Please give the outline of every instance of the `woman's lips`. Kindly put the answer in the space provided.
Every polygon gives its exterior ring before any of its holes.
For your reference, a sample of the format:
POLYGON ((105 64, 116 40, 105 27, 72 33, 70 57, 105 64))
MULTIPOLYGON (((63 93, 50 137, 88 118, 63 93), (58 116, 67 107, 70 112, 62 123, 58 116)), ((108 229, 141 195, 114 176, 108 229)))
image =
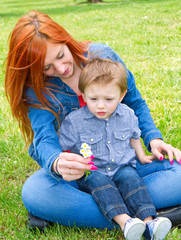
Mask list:
POLYGON ((61 75, 66 75, 69 71, 69 66, 64 73, 61 75))

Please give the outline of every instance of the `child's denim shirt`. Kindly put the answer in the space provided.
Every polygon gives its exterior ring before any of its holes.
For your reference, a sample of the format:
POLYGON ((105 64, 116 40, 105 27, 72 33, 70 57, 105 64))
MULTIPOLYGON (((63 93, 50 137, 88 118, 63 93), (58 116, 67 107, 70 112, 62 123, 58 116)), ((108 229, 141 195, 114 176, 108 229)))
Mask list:
POLYGON ((72 150, 70 151, 79 155, 82 143, 87 143, 91 148, 92 153, 95 157, 93 161, 98 168, 97 172, 98 171, 112 178, 113 176, 121 166, 129 164, 136 168, 136 157, 134 149, 130 146, 130 138, 137 139, 140 137, 141 130, 138 127, 138 122, 137 118, 134 113, 134 111, 124 104, 119 103, 115 111, 112 115, 108 120, 100 119, 95 116, 88 110, 87 106, 85 106, 80 109, 69 114, 62 123, 60 128, 59 139, 60 145, 64 151, 72 150))
MULTIPOLYGON (((58 124, 56 119, 54 115, 49 111, 42 109, 38 109, 33 107, 29 107, 29 113, 28 115, 30 119, 32 128, 34 132, 34 139, 29 149, 30 156, 38 162, 40 166, 45 168, 47 172, 51 173, 51 168, 53 163, 62 151, 60 146, 57 132, 58 130, 58 124)), ((128 89, 126 94, 122 102, 129 106, 129 107, 133 109, 139 121, 139 127, 141 130, 141 137, 143 138, 145 146, 150 150, 149 146, 149 142, 153 139, 158 138, 162 139, 162 136, 160 132, 156 127, 150 114, 150 111, 145 101, 141 98, 141 94, 136 88, 135 81, 133 76, 131 72, 127 69, 127 81, 128 89)), ((45 95, 48 100, 50 101, 52 110, 59 114, 59 120, 60 124, 67 114, 79 108, 79 102, 78 97, 74 91, 70 87, 64 83, 57 77, 51 77, 49 81, 58 87, 49 87, 48 89, 54 97, 52 97, 45 95)), ((108 46, 103 44, 97 43, 91 43, 89 50, 84 56, 91 58, 95 57, 108 58, 114 61, 118 61, 124 64, 119 56, 108 46)), ((32 88, 28 88, 26 95, 29 102, 40 104, 32 88)))

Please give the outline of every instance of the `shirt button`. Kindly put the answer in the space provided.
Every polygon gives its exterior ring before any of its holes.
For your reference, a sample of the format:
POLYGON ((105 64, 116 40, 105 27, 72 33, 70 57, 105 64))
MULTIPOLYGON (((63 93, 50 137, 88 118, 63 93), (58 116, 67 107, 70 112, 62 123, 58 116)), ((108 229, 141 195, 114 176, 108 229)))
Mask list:
POLYGON ((110 161, 114 162, 114 159, 113 159, 110 161))
POLYGON ((110 141, 109 141, 106 143, 110 144, 110 141))
POLYGON ((109 172, 111 169, 109 166, 108 168, 109 172))
POLYGON ((91 142, 95 141, 93 140, 95 139, 91 138, 91 142))
POLYGON ((125 136, 123 134, 122 136, 123 140, 125 136))
POLYGON ((109 124, 110 123, 107 123, 107 127, 109 124))

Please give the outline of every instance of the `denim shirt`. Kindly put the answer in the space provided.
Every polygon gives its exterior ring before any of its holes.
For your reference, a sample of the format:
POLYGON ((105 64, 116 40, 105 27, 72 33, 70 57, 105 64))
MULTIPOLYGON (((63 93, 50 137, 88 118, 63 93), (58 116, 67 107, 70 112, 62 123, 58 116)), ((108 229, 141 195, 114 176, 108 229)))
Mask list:
MULTIPOLYGON (((40 166, 45 168, 47 172, 52 173, 51 170, 52 164, 62 151, 60 146, 57 132, 58 130, 58 125, 57 121, 55 117, 51 112, 46 110, 29 107, 29 111, 28 115, 30 119, 32 128, 34 132, 34 138, 32 143, 29 149, 29 154, 32 158, 38 162, 40 166)), ((160 132, 156 127, 151 116, 150 111, 146 103, 142 98, 140 93, 137 89, 135 84, 135 80, 131 72, 127 69, 127 81, 128 89, 126 94, 122 102, 132 108, 138 118, 139 126, 141 130, 141 136, 143 139, 145 146, 150 150, 149 144, 152 139, 158 138, 162 139, 162 136, 160 132)), ((64 83, 57 77, 51 77, 49 81, 58 87, 57 88, 49 87, 49 91, 54 95, 54 99, 47 95, 44 96, 50 101, 52 110, 59 114, 59 120, 60 124, 67 114, 79 108, 79 102, 78 97, 74 91, 70 87, 64 83)), ((92 43, 89 48, 89 51, 85 55, 86 57, 91 58, 97 57, 104 58, 108 58, 114 61, 120 62, 124 64, 120 57, 108 46, 104 44, 96 43, 92 43)), ((34 92, 33 88, 28 88, 26 92, 26 97, 29 102, 34 103, 40 103, 39 102, 34 92)))
POLYGON ((138 122, 137 118, 134 113, 134 111, 124 104, 120 103, 117 107, 115 111, 108 120, 98 118, 90 112, 87 106, 85 106, 80 109, 69 114, 64 120, 61 125, 59 135, 59 141, 62 148, 65 151, 72 150, 70 151, 79 155, 82 143, 87 143, 91 148, 94 157, 95 157, 93 161, 98 168, 97 172, 98 171, 112 178, 119 168, 125 164, 129 164, 136 168, 136 157, 134 149, 130 146, 130 138, 137 139, 140 137, 141 130, 138 127, 138 122))

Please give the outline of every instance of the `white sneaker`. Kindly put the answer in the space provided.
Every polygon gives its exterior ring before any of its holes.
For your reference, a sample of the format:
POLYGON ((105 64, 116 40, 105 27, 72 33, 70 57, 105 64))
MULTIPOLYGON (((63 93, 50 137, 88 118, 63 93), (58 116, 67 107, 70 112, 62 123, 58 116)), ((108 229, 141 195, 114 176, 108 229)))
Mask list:
POLYGON ((124 231, 123 230, 125 239, 130 240, 141 240, 143 234, 145 230, 145 226, 146 227, 144 222, 137 218, 131 218, 127 220, 125 224, 124 231))
POLYGON ((171 222, 168 218, 164 217, 159 217, 151 221, 147 222, 146 227, 146 229, 144 233, 144 236, 146 240, 164 240, 166 236, 169 232, 172 226, 172 224, 171 222))

